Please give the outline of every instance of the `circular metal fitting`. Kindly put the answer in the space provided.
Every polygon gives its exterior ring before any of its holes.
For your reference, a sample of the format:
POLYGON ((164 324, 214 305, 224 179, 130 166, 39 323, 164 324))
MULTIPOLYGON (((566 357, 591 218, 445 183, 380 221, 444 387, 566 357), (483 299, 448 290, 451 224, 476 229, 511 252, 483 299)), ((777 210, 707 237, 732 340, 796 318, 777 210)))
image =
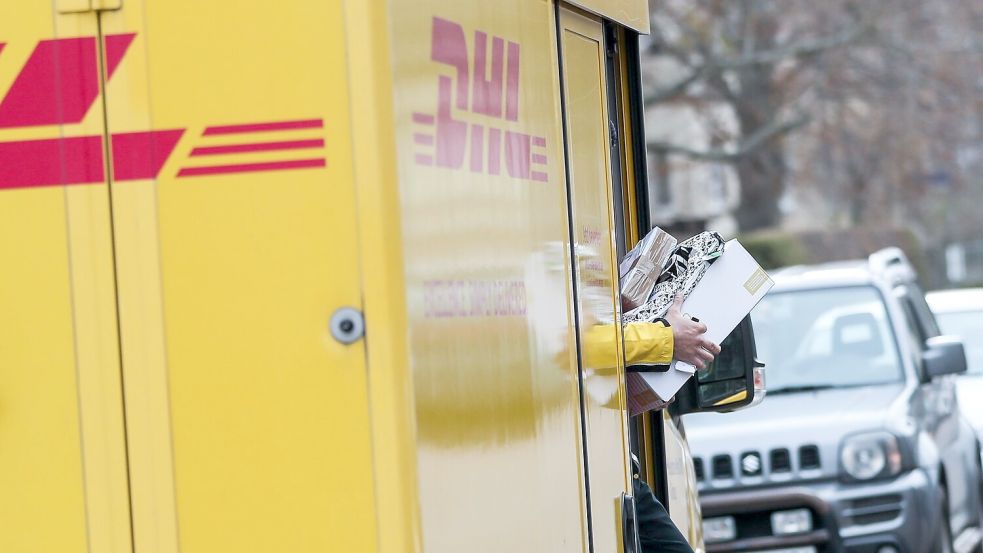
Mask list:
POLYGON ((358 310, 348 307, 342 307, 335 311, 330 320, 330 330, 333 337, 339 342, 345 344, 351 344, 364 336, 364 320, 362 315, 358 310))

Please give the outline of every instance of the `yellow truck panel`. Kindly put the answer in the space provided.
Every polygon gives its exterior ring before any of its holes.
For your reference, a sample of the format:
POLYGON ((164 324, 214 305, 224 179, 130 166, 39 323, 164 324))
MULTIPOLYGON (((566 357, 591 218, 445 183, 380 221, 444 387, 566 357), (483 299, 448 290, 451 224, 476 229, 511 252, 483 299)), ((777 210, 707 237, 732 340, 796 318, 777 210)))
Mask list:
POLYGON ((643 34, 648 34, 650 30, 649 9, 647 0, 570 0, 569 3, 577 6, 643 34))
POLYGON ((344 345, 333 338, 328 323, 341 306, 361 310, 361 298, 343 19, 342 2, 290 3, 273 10, 264 2, 208 3, 145 0, 126 2, 122 10, 101 14, 104 32, 132 38, 129 48, 106 88, 107 120, 113 144, 113 216, 120 278, 120 315, 130 437, 134 538, 138 550, 183 552, 372 550, 376 541, 364 341, 344 345), (270 29, 288 30, 277 40, 257 40, 270 29))
MULTIPOLYGON (((0 551, 146 553, 381 551, 622 551, 621 495, 630 493, 616 266, 614 196, 607 93, 613 85, 624 102, 625 83, 608 84, 604 19, 634 30, 647 29, 646 3, 633 0, 450 2, 440 0, 236 2, 173 0, 61 0, 0 15, 0 303, 5 340, 0 364, 0 551), (601 326, 611 330, 605 365, 585 361, 584 336, 601 326), (344 309, 352 333, 331 322, 344 309)), ((681 448, 669 453, 671 475, 689 459, 681 448)), ((692 526, 699 513, 673 514, 692 526)))
POLYGON ((106 59, 107 43, 99 38, 96 17, 90 13, 61 15, 53 4, 29 4, 0 15, 0 89, 5 91, 0 107, 0 236, 0 259, 4 260, 0 278, 0 324, 4 337, 0 353, 0 487, 4 490, 0 508, 0 550, 24 552, 131 551, 115 294, 108 193, 102 165, 104 154, 104 113, 98 100, 102 74, 113 71, 106 59), (73 87, 60 86, 70 78, 73 87))
POLYGON ((558 73, 542 69, 557 66, 554 8, 550 3, 515 0, 494 3, 392 2, 390 16, 397 147, 410 350, 415 396, 415 422, 422 544, 425 551, 588 551, 579 419, 580 413, 572 315, 562 129, 558 73))
MULTIPOLYGON (((582 337, 594 327, 612 325, 618 315, 618 293, 612 199, 613 184, 609 154, 610 150, 605 67, 606 52, 601 20, 564 8, 560 17, 561 41, 564 59, 563 70, 572 215, 572 238, 574 243, 579 326, 582 337)), ((618 512, 623 494, 629 492, 627 476, 627 431, 623 393, 624 383, 622 348, 616 347, 613 366, 593 366, 588 359, 594 356, 581 355, 585 438, 587 453, 594 551, 617 552, 623 538, 618 512)))

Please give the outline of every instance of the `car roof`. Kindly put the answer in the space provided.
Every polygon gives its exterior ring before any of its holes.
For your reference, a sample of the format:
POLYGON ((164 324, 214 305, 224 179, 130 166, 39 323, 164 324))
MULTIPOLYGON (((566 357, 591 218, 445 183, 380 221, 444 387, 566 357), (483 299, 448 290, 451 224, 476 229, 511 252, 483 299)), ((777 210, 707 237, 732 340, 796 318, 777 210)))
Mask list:
POLYGON ((771 272, 772 277, 776 284, 775 290, 807 288, 870 285, 873 281, 873 276, 867 262, 862 260, 851 260, 826 263, 815 265, 803 265, 784 268, 771 272))
POLYGON ((965 311, 983 311, 983 288, 966 288, 964 289, 956 289, 933 291, 926 294, 926 299, 933 311, 937 313, 941 313, 965 311))

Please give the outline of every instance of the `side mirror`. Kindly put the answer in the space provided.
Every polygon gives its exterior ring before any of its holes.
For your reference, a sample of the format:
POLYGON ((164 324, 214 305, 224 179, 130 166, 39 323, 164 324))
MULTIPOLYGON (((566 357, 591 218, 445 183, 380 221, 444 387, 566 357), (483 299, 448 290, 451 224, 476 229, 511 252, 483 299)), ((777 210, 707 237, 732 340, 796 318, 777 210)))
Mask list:
POLYGON ((697 412, 727 412, 758 403, 764 394, 764 383, 763 364, 756 360, 756 349, 750 316, 746 316, 721 344, 721 352, 711 364, 697 372, 678 392, 673 406, 675 413, 680 415, 697 412))
POLYGON ((967 369, 967 363, 963 344, 960 338, 953 336, 939 336, 930 338, 926 342, 926 348, 923 354, 923 358, 925 373, 928 378, 935 378, 943 375, 965 373, 967 369))

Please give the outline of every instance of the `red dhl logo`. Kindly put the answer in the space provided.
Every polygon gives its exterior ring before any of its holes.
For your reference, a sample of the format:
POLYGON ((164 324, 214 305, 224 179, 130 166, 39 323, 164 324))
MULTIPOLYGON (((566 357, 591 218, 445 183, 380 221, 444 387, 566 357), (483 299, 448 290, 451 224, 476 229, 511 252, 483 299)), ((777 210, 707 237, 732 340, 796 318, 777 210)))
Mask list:
MULTIPOLYGON (((99 95, 98 43, 94 36, 39 41, 0 104, 0 129, 81 123, 99 95)), ((0 189, 99 183, 106 181, 102 135, 0 142, 0 189)), ((112 178, 116 181, 155 179, 187 129, 178 128, 113 134, 109 138, 112 178)), ((319 130, 317 135, 300 139, 207 145, 193 148, 189 157, 197 159, 220 154, 245 154, 259 152, 324 149, 323 119, 303 119, 206 127, 201 137, 232 136, 241 133, 260 133, 280 131, 319 130)), ((184 177, 305 168, 326 167, 322 151, 318 157, 261 162, 182 167, 175 176, 184 177)), ((106 36, 102 43, 107 81, 112 77, 136 36, 132 33, 106 36)), ((7 44, 0 42, 0 55, 7 44)))
POLYGON ((491 37, 489 54, 489 35, 484 32, 475 30, 473 56, 470 61, 464 30, 461 25, 435 16, 432 21, 431 42, 431 60, 451 68, 455 76, 439 75, 437 81, 437 113, 414 112, 412 119, 420 130, 414 133, 414 142, 417 148, 415 159, 417 164, 458 170, 464 167, 466 158, 470 172, 497 175, 507 174, 511 178, 544 182, 548 180, 545 137, 531 135, 508 128, 519 120, 520 44, 495 36, 491 37), (460 114, 485 117, 486 123, 467 122, 455 116, 455 110, 460 114))

